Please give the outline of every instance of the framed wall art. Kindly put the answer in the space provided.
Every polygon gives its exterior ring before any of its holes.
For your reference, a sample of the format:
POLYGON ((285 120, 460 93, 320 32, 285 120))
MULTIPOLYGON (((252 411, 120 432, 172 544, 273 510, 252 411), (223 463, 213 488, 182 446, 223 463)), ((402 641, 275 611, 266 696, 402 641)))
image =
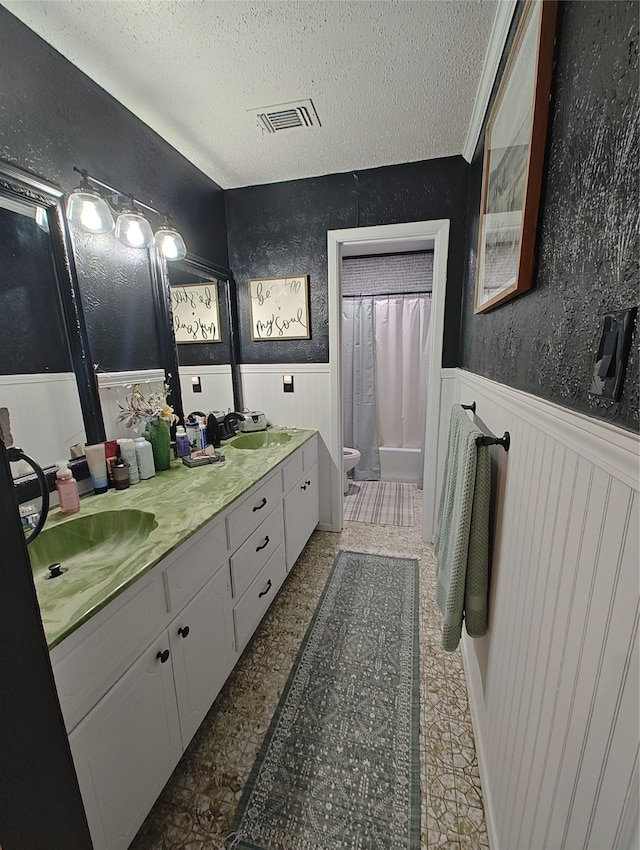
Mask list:
POLYGON ((308 291, 309 277, 303 276, 284 278, 254 279, 248 281, 250 301, 251 335, 252 340, 310 339, 309 324, 308 291))
POLYGON ((173 327, 176 343, 222 342, 221 332, 217 280, 202 283, 174 285, 169 285, 173 318, 173 327))
POLYGON ((485 312, 531 288, 533 280, 535 243, 543 172, 549 99, 550 95, 557 0, 526 0, 502 78, 486 124, 475 293, 475 313, 485 312))

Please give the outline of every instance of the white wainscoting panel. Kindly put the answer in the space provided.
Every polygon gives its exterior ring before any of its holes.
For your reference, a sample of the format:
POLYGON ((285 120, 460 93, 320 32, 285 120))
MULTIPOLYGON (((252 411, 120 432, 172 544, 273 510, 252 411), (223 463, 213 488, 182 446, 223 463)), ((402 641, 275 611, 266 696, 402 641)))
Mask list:
POLYGON ((117 418, 121 411, 118 403, 124 403, 126 396, 131 393, 135 385, 139 385, 145 396, 163 388, 165 376, 163 369, 147 370, 107 373, 98 373, 97 378, 105 431, 107 440, 112 440, 120 438, 134 438, 141 435, 132 428, 125 427, 124 423, 117 422, 117 418))
POLYGON ((234 410, 233 388, 231 374, 231 367, 227 365, 181 366, 179 368, 179 374, 183 407, 185 416, 194 411, 199 410, 208 413, 213 410, 220 411, 234 410), (193 393, 191 377, 200 377, 202 393, 193 393))
POLYGON ((323 363, 300 364, 244 364, 240 366, 244 403, 247 408, 264 412, 270 424, 302 428, 316 428, 319 432, 319 460, 320 528, 330 529, 331 517, 330 486, 330 468, 332 462, 328 451, 330 422, 330 381, 329 364, 323 363), (294 375, 294 392, 286 394, 283 390, 283 375, 294 375))
MULTIPOLYGON (((70 446, 86 440, 76 381, 73 373, 8 375, 0 377, 0 406, 9 408, 11 428, 14 444, 22 449, 42 466, 49 466, 61 459, 68 459, 70 446)), ((15 465, 13 470, 16 474, 21 470, 15 465)), ((25 467, 23 472, 31 472, 31 467, 25 467)))
POLYGON ((638 835, 638 753, 640 708, 638 672, 639 563, 639 439, 636 435, 461 370, 457 370, 457 401, 477 404, 477 415, 487 429, 500 436, 508 429, 512 439, 508 455, 499 446, 492 450, 497 470, 496 517, 488 636, 478 641, 463 636, 463 651, 479 761, 491 850, 607 850, 631 848, 638 835))

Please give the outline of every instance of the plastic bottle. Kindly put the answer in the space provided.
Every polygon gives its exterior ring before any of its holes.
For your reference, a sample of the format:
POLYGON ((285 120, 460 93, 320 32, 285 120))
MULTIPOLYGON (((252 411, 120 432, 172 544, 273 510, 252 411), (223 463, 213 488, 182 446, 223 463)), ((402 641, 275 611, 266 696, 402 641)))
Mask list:
POLYGON ((190 451, 195 451, 200 448, 199 441, 199 436, 200 432, 199 423, 186 420, 186 433, 188 437, 190 451))
POLYGON ((155 468, 153 458, 153 451, 150 442, 143 437, 139 437, 134 440, 135 446, 135 450, 140 479, 143 480, 151 478, 155 475, 155 468))
POLYGON ((80 511, 80 503, 77 483, 73 477, 72 471, 68 468, 67 461, 59 461, 57 464, 56 479, 56 487, 58 494, 60 512, 64 514, 72 514, 80 511))
POLYGON ((129 465, 129 480, 131 485, 138 484, 140 479, 136 455, 134 440, 130 438, 121 438, 117 440, 120 447, 121 456, 129 465))
POLYGON ((190 453, 189 439, 184 426, 176 426, 176 443, 177 455, 179 458, 184 457, 188 457, 190 453))

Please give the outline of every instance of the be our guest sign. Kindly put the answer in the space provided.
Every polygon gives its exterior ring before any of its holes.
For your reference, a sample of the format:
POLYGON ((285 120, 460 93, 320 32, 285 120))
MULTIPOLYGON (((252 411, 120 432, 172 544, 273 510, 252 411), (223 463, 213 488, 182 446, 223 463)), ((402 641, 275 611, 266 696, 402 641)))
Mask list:
POLYGON ((263 279, 253 279, 248 282, 249 287, 251 318, 251 340, 310 339, 308 305, 308 276, 295 277, 263 279))

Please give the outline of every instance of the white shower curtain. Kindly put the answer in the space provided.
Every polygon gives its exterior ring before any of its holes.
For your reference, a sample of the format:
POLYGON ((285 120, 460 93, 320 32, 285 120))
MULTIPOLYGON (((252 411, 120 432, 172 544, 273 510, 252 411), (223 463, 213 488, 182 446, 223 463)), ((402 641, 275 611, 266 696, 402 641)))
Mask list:
POLYGON ((424 440, 427 380, 428 372, 428 339, 431 305, 431 294, 378 296, 374 297, 376 364, 376 388, 379 446, 399 448, 422 448, 424 440))
POLYGON ((342 360, 343 382, 343 433, 344 445, 359 450, 362 457, 353 472, 354 480, 380 480, 379 442, 377 429, 374 330, 374 303, 371 297, 359 298, 345 298, 342 302, 342 341, 343 355, 342 360))

